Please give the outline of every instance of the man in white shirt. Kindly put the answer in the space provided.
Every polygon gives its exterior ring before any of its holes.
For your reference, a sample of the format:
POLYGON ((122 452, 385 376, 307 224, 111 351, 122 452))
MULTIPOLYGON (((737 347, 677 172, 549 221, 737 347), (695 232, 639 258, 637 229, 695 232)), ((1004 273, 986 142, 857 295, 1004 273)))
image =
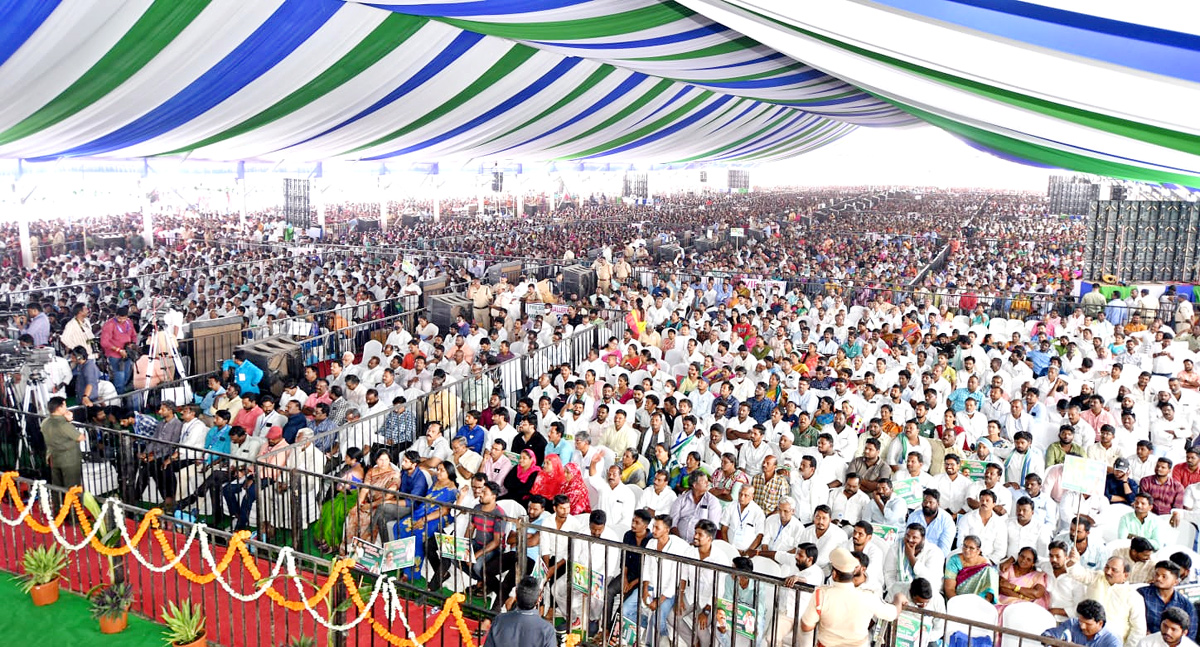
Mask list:
POLYGON ((436 422, 428 422, 425 435, 418 438, 412 448, 423 458, 421 466, 430 470, 435 469, 438 463, 451 458, 452 452, 449 443, 443 435, 440 423, 436 422))
POLYGON ((968 509, 967 502, 967 497, 974 483, 971 479, 962 474, 960 470, 960 460, 958 456, 951 454, 944 457, 944 473, 932 478, 930 486, 938 491, 941 495, 941 503, 943 508, 955 515, 963 513, 968 509))
POLYGON ((898 538, 893 547, 885 553, 884 566, 884 576, 886 587, 886 595, 889 600, 900 594, 907 595, 909 586, 914 579, 919 578, 935 581, 943 580, 945 564, 945 555, 938 546, 931 542, 926 541, 926 528, 918 523, 908 524, 903 538, 898 538))
POLYGON ((596 489, 599 496, 596 509, 606 511, 608 515, 608 523, 610 528, 623 532, 628 528, 632 520, 633 512, 636 508, 637 496, 629 486, 621 482, 621 469, 616 465, 610 465, 607 469, 605 478, 601 478, 598 474, 588 478, 590 486, 596 489))
POLYGON ((727 541, 743 554, 758 549, 763 539, 766 524, 764 514, 760 506, 753 501, 754 487, 747 485, 740 489, 736 505, 727 506, 722 515, 720 531, 721 538, 727 541))
POLYGON ((1034 518, 1034 505, 1032 500, 1028 497, 1023 496, 1017 501, 1015 514, 1009 516, 1007 527, 1007 547, 1006 556, 1015 559, 1020 550, 1026 547, 1032 548, 1039 555, 1046 555, 1052 535, 1053 525, 1037 522, 1034 518))
POLYGON ((829 499, 830 491, 829 487, 821 481, 816 472, 816 458, 810 455, 805 455, 801 460, 799 474, 799 478, 793 480, 792 487, 792 494, 797 500, 796 513, 801 523, 808 523, 812 521, 816 509, 820 506, 826 506, 829 499))
POLYGON ((994 512, 996 497, 993 491, 984 489, 978 496, 979 507, 961 516, 958 522, 958 537, 965 537, 972 535, 979 537, 981 542, 980 549, 982 554, 995 563, 999 563, 1008 556, 1008 531, 1004 518, 994 512))
POLYGON ((766 518, 764 536, 762 546, 750 556, 761 555, 775 560, 781 564, 786 564, 793 561, 792 555, 799 543, 799 536, 805 528, 794 515, 796 503, 792 497, 788 496, 782 499, 778 507, 778 512, 766 518))
POLYGON ((845 483, 842 489, 830 495, 830 501, 831 515, 834 521, 844 526, 850 526, 862 519, 864 509, 871 504, 871 500, 860 488, 861 481, 856 473, 848 473, 845 478, 845 483))
POLYGON ((668 486, 669 479, 667 471, 660 470, 656 472, 651 486, 644 489, 637 503, 637 509, 649 509, 653 515, 668 513, 677 497, 676 493, 668 486))
POLYGON ((800 543, 808 542, 815 544, 818 548, 818 563, 827 576, 830 570, 829 556, 835 548, 843 545, 846 540, 846 534, 837 526, 833 525, 829 505, 819 505, 813 515, 813 523, 802 531, 800 535, 800 543))

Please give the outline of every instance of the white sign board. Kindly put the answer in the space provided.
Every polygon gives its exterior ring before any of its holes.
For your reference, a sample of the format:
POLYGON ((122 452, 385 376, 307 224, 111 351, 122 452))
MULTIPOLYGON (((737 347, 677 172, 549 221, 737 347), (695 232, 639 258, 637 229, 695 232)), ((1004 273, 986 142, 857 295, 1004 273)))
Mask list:
POLYGON ((745 237, 745 229, 741 227, 731 227, 730 232, 730 237, 736 238, 745 237))
POLYGON ((1092 494, 1103 490, 1107 472, 1107 466, 1103 461, 1091 460, 1076 456, 1068 455, 1065 461, 1062 474, 1061 486, 1067 490, 1088 494, 1092 494))

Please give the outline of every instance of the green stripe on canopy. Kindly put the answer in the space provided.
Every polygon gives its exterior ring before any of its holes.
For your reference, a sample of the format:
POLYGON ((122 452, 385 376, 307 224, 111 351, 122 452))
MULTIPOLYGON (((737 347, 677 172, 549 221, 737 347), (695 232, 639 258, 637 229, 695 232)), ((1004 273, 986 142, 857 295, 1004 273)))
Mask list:
POLYGON ((418 32, 430 21, 426 18, 392 13, 357 45, 313 79, 275 104, 234 127, 192 144, 163 154, 168 155, 184 153, 241 135, 275 121, 304 107, 344 84, 380 61, 418 32))
POLYGON ((0 134, 0 145, 7 144, 52 126, 76 114, 107 95, 139 71, 177 37, 209 4, 209 0, 156 0, 118 42, 83 75, 46 105, 0 134))

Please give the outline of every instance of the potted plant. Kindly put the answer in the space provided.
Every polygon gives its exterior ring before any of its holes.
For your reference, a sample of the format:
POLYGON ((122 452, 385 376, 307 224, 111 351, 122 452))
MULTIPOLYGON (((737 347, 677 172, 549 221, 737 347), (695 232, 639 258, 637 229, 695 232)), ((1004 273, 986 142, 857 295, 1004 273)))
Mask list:
POLYGON ((163 611, 163 621, 167 629, 163 634, 168 647, 206 647, 205 628, 205 619, 199 604, 192 605, 189 599, 184 599, 178 606, 173 602, 168 602, 163 611))
POLYGON ((59 582, 62 572, 67 566, 68 560, 66 552, 57 544, 26 549, 23 559, 24 575, 18 576, 22 591, 30 594, 35 606, 43 606, 55 603, 59 597, 59 582))
POLYGON ((132 586, 127 582, 118 582, 106 587, 100 588, 89 594, 93 618, 98 620, 101 633, 108 634, 121 633, 127 626, 128 611, 132 605, 134 599, 132 586))

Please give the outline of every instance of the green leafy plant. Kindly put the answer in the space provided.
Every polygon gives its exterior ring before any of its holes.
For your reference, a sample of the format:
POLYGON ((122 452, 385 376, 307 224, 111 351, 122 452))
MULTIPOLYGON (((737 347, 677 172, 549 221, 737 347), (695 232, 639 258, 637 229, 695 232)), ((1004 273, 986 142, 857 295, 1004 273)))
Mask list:
POLYGON ((315 638, 308 636, 295 636, 286 645, 286 647, 316 647, 316 642, 315 638))
POLYGON ((51 583, 60 578, 62 571, 68 566, 68 557, 65 551, 56 543, 49 546, 40 546, 28 549, 24 554, 23 563, 25 574, 17 577, 23 592, 28 594, 34 587, 51 583))
MULTIPOLYGON (((103 508, 91 493, 85 492, 82 498, 83 505, 93 518, 96 528, 98 541, 110 548, 117 548, 121 539, 119 529, 110 525, 108 517, 102 514, 103 508)), ((119 564, 113 556, 106 556, 109 567, 110 581, 114 583, 123 580, 123 568, 118 569, 118 565, 123 566, 123 557, 119 564)))
POLYGON ((134 601, 133 588, 128 582, 119 582, 106 587, 98 587, 89 593, 91 605, 91 612, 94 619, 108 618, 112 620, 117 620, 130 609, 134 601))
POLYGON ((178 606, 173 602, 168 602, 166 607, 162 609, 163 621, 167 630, 162 633, 168 646, 191 644, 204 635, 205 631, 205 618, 202 612, 200 604, 191 605, 190 599, 184 599, 178 606))

